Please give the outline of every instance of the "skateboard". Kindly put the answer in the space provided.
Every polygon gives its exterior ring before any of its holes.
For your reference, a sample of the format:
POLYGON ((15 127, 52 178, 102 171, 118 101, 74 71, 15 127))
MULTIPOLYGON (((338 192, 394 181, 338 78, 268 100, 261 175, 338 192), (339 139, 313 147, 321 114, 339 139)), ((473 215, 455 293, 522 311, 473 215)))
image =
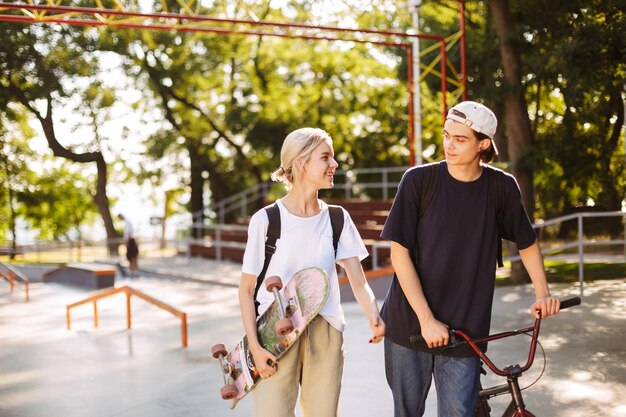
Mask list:
MULTIPOLYGON (((276 356, 278 361, 301 335, 306 327, 318 314, 326 302, 329 292, 329 281, 327 273, 319 268, 306 268, 296 273, 284 287, 280 278, 276 276, 268 277, 266 281, 266 289, 274 294, 275 299, 269 307, 257 320, 257 330, 260 343, 267 350, 276 356)), ((212 346, 212 356, 220 361, 224 385, 219 392, 224 400, 230 400, 230 408, 234 409, 240 400, 244 397, 257 385, 261 378, 254 365, 252 355, 248 347, 247 335, 229 352, 222 343, 212 346)))

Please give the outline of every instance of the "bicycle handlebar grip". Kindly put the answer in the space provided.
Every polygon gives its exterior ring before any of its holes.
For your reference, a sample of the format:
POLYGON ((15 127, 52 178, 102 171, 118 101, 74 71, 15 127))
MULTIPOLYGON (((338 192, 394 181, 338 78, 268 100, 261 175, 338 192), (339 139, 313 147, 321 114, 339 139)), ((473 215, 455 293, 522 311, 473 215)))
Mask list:
POLYGON ((577 296, 576 296, 560 300, 560 308, 561 310, 575 306, 580 305, 581 303, 581 298, 577 296))

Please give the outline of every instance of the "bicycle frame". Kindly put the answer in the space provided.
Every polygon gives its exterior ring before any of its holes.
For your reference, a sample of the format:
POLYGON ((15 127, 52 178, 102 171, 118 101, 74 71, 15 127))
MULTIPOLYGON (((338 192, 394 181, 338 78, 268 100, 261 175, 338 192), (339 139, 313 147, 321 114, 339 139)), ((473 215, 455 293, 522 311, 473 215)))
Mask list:
MULTIPOLYGON (((477 416, 483 416, 488 417, 490 409, 486 403, 492 397, 508 392, 511 394, 512 400, 502 417, 536 417, 530 411, 526 410, 518 380, 521 375, 532 366, 536 351, 541 323, 541 319, 536 319, 534 325, 532 326, 512 331, 503 332, 476 339, 472 339, 464 332, 454 330, 450 331, 452 337, 457 336, 464 340, 451 342, 452 346, 457 346, 463 343, 467 343, 493 373, 507 378, 507 384, 496 386, 481 390, 479 396, 479 401, 483 402, 482 407, 487 405, 486 410, 477 411, 477 416), (526 362, 523 366, 517 365, 510 365, 503 369, 499 369, 478 346, 479 344, 522 334, 527 334, 532 332, 531 340, 528 357, 526 362)), ((561 301, 561 310, 580 304, 581 300, 579 297, 572 297, 561 301)))

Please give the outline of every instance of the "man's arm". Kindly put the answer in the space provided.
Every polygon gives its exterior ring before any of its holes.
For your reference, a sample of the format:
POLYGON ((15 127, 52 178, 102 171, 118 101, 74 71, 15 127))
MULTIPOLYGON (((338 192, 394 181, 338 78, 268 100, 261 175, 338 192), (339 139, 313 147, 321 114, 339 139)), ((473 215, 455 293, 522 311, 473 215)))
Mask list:
POLYGON ((546 318, 552 315, 557 314, 560 308, 560 301, 552 297, 549 290, 544 267, 543 260, 538 242, 536 240, 532 245, 525 249, 519 251, 523 263, 530 277, 534 287, 536 300, 531 307, 531 314, 536 318, 546 318))
POLYGON ((449 341, 449 335, 447 326, 436 319, 431 311, 425 296, 418 276, 410 256, 408 249, 396 242, 391 241, 391 261, 399 281, 401 287, 409 303, 416 314, 420 324, 422 335, 429 348, 447 345, 449 341))

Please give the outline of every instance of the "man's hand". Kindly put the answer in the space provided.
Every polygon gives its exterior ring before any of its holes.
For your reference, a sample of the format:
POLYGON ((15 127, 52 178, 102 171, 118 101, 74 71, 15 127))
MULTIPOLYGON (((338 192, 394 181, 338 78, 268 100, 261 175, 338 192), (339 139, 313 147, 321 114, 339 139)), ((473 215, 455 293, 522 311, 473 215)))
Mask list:
POLYGON ((530 308, 531 314, 537 319, 544 319, 550 316, 554 315, 558 313, 560 309, 560 302, 557 298, 553 298, 551 295, 546 297, 538 298, 532 305, 530 308))
POLYGON ((422 336, 428 347, 431 348, 439 347, 447 345, 449 342, 449 332, 448 327, 444 324, 433 318, 425 323, 424 324, 420 323, 422 336))

